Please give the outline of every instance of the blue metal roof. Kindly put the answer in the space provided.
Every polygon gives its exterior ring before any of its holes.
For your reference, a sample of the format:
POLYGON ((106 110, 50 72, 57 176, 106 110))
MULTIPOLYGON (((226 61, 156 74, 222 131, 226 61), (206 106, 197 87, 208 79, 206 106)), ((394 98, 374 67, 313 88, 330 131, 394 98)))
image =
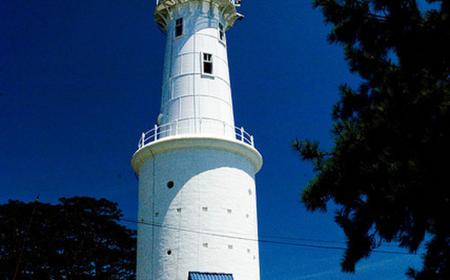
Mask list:
POLYGON ((189 279, 187 280, 234 280, 232 274, 218 273, 211 273, 193 272, 189 272, 189 279))

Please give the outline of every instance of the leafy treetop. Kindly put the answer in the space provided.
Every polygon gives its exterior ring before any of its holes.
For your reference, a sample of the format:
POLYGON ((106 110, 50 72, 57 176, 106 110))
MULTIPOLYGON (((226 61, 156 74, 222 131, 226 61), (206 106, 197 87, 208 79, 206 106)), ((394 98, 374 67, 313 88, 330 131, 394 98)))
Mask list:
POLYGON ((97 199, 86 197, 75 197, 73 198, 60 198, 58 204, 53 205, 36 201, 29 203, 17 201, 10 201, 6 204, 0 205, 0 278, 5 280, 20 279, 24 280, 78 279, 82 280, 119 279, 135 279, 135 257, 136 243, 135 232, 119 224, 122 213, 117 204, 105 199, 97 199))
POLYGON ((361 77, 362 81, 357 89, 344 84, 340 87, 341 97, 333 111, 333 121, 334 146, 329 152, 322 151, 317 142, 306 140, 294 141, 294 147, 304 160, 312 161, 316 176, 303 191, 302 200, 309 210, 326 210, 328 202, 332 201, 339 206, 335 219, 348 237, 347 247, 342 264, 343 271, 354 272, 357 261, 369 256, 371 251, 384 241, 395 242, 412 252, 417 251, 424 239, 428 240, 422 269, 418 271, 411 269, 407 273, 413 279, 450 279, 450 178, 450 166, 448 162, 450 154, 450 0, 427 0, 432 8, 426 11, 419 9, 416 0, 315 0, 315 7, 321 9, 327 22, 333 27, 329 37, 330 42, 343 45, 350 70, 361 77))

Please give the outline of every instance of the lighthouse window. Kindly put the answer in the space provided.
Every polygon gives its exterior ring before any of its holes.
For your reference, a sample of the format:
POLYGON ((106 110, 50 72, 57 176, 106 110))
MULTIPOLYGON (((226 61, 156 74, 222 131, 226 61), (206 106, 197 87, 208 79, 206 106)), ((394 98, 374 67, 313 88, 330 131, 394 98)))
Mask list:
POLYGON ((225 37, 224 27, 220 22, 219 25, 219 37, 221 41, 224 41, 225 37))
POLYGON ((183 18, 180 18, 176 20, 175 29, 175 37, 178 37, 182 35, 183 33, 183 18))
POLYGON ((213 73, 213 61, 212 54, 204 53, 203 52, 202 58, 203 70, 203 74, 207 74, 212 75, 213 73))

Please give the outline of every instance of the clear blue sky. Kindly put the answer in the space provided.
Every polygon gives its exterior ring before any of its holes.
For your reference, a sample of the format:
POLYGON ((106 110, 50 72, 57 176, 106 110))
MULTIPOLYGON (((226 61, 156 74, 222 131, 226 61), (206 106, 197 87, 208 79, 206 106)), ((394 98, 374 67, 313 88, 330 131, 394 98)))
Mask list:
MULTIPOLYGON (((81 195, 107 198, 118 202, 127 218, 135 218, 137 206, 137 182, 129 164, 141 132, 152 127, 159 111, 163 56, 165 38, 152 21, 154 1, 134 0, 1 0, 0 5, 0 203, 9 199, 32 200, 38 193, 44 202, 55 202, 59 197, 81 195)), ((333 223, 333 213, 308 213, 298 199, 302 189, 312 176, 310 164, 301 162, 289 145, 295 137, 316 139, 326 146, 331 146, 331 109, 338 97, 337 85, 346 82, 355 86, 359 80, 349 73, 340 46, 330 46, 325 39, 330 27, 323 23, 322 13, 313 9, 309 0, 293 0, 279 1, 244 1, 241 12, 247 17, 228 33, 229 57, 236 122, 254 134, 257 147, 264 156, 265 164, 257 179, 260 238, 265 239, 280 236, 345 242, 344 233, 333 223)), ((389 280, 406 279, 403 272, 409 264, 420 265, 420 258, 416 256, 374 254, 369 260, 360 263, 354 276, 340 272, 339 263, 343 251, 260 244, 262 279, 292 280, 311 279, 378 279, 389 280)), ((341 243, 313 242, 322 245, 345 246, 341 243)), ((290 240, 304 243, 308 241, 290 240)))

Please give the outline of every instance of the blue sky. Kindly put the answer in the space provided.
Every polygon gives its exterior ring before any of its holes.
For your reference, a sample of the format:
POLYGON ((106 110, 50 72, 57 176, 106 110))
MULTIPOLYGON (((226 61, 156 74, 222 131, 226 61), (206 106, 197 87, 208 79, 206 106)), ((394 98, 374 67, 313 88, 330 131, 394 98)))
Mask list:
MULTIPOLYGON (((159 111, 163 56, 165 38, 153 22, 152 15, 155 1, 131 0, 39 0, 6 0, 0 3, 0 203, 9 199, 32 200, 38 193, 43 201, 52 202, 63 196, 83 195, 108 198, 119 203, 127 218, 135 218, 137 206, 137 182, 129 164, 141 132, 152 127, 159 111)), ((265 163, 257 178, 257 188, 260 238, 271 239, 275 236, 333 241, 338 243, 312 242, 323 245, 344 246, 345 237, 333 221, 333 213, 309 213, 299 201, 300 192, 312 176, 310 164, 300 161, 289 145, 295 137, 317 139, 327 148, 331 145, 331 109, 338 97, 337 86, 342 83, 357 84, 358 78, 349 73, 340 47, 329 45, 325 39, 330 27, 324 24, 322 14, 312 8, 310 0, 295 0, 279 1, 244 1, 240 11, 247 17, 228 33, 229 56, 236 124, 241 125, 254 134, 257 147, 263 155, 265 163)), ((389 280, 406 279, 404 272, 407 265, 420 265, 420 257, 412 256, 376 254, 359 264, 355 275, 341 273, 339 267, 342 251, 264 244, 260 244, 262 279, 298 280, 309 279, 380 279, 389 280)))

